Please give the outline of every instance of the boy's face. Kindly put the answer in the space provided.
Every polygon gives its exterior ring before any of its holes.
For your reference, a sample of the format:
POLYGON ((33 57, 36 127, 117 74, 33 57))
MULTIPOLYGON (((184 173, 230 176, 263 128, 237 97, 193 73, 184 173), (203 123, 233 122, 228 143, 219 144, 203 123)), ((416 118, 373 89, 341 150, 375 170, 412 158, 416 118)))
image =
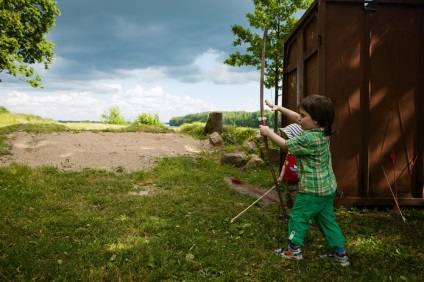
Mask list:
POLYGON ((317 128, 319 128, 319 126, 318 122, 312 119, 311 117, 306 111, 301 108, 300 107, 299 114, 300 115, 298 121, 301 126, 303 130, 307 130, 317 128))

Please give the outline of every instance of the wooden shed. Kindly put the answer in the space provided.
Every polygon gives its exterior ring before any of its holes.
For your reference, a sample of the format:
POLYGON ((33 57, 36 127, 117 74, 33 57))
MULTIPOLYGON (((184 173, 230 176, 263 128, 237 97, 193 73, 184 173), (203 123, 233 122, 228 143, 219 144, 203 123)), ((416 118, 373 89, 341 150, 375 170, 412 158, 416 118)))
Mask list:
MULTIPOLYGON (((325 95, 332 99, 336 112, 334 127, 337 133, 331 137, 331 148, 333 159, 333 167, 341 193, 336 200, 336 205, 393 205, 396 196, 400 205, 415 206, 424 206, 423 189, 424 103, 424 0, 315 0, 285 40, 284 57, 284 68, 282 105, 291 109, 296 109, 303 97, 313 94, 325 95)), ((282 126, 286 125, 287 121, 283 119, 282 126)))

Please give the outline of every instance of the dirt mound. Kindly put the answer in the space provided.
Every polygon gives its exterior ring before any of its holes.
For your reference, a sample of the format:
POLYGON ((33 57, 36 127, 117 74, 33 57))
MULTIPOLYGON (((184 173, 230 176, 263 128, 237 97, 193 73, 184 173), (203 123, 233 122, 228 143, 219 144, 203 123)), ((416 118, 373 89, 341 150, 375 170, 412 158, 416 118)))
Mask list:
POLYGON ((57 167, 66 171, 77 171, 87 168, 99 168, 109 170, 123 169, 127 171, 133 171, 149 169, 157 162, 158 158, 166 156, 188 155, 198 153, 209 148, 209 140, 199 140, 183 135, 175 133, 159 133, 131 132, 123 133, 101 132, 83 132, 79 133, 65 132, 46 134, 17 132, 8 135, 8 142, 11 147, 11 155, 0 157, 0 166, 7 166, 13 162, 25 164, 32 167, 48 165, 57 167))

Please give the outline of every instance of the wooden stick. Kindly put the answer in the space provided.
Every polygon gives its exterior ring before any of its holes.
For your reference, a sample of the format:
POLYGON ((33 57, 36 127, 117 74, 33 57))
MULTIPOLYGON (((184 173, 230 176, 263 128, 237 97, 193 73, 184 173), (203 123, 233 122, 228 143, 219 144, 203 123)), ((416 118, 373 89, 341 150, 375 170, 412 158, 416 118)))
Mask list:
POLYGON ((406 220, 402 213, 397 200, 394 194, 388 178, 387 177, 387 176, 382 165, 381 166, 382 169, 388 184, 393 197, 395 201, 397 207, 399 211, 404 223, 405 223, 406 220))
POLYGON ((246 211, 260 200, 265 196, 272 190, 277 186, 274 185, 273 187, 266 192, 260 197, 245 209, 232 219, 231 219, 230 223, 233 223, 233 221, 246 211))

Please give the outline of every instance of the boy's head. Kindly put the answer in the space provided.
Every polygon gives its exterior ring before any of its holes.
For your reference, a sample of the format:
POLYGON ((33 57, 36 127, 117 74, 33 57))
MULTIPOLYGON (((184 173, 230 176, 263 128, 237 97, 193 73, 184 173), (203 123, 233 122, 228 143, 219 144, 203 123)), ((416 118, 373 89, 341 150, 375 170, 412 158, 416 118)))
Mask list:
POLYGON ((317 122, 319 126, 324 128, 324 134, 328 136, 333 134, 332 128, 332 124, 334 120, 335 114, 332 104, 331 100, 327 97, 319 95, 311 95, 304 98, 299 106, 310 115, 313 120, 317 122))

